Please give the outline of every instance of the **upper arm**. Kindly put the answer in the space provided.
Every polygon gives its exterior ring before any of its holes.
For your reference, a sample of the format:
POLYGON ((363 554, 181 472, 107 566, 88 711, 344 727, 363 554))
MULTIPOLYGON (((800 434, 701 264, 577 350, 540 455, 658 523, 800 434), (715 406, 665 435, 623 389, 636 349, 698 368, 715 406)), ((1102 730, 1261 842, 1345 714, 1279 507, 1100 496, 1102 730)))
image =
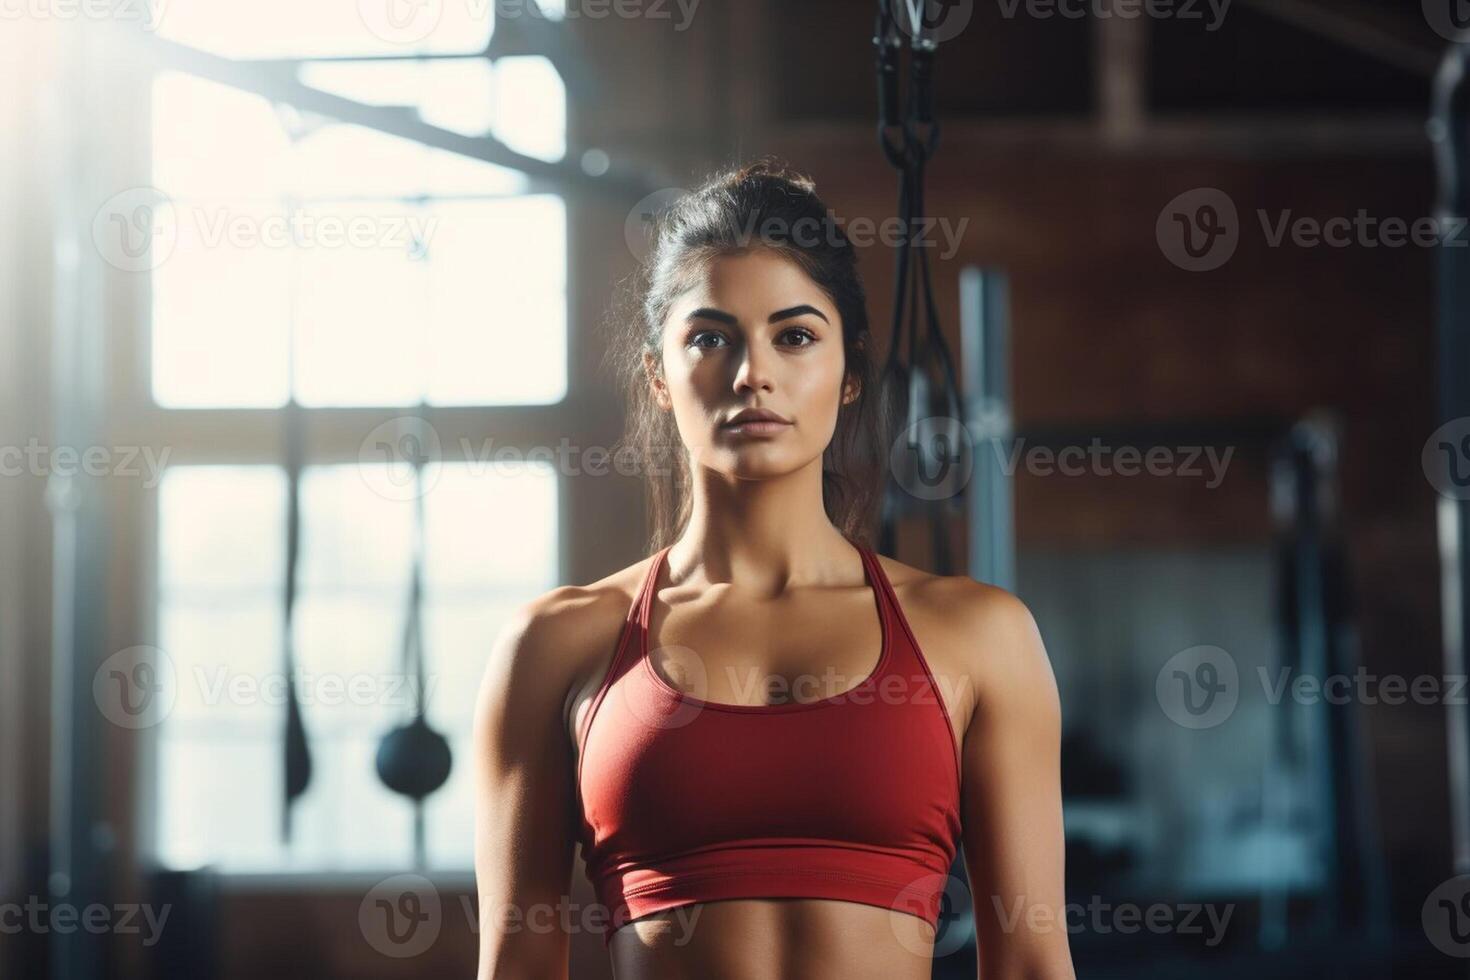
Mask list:
POLYGON ((495 639, 477 694, 473 731, 475 788, 475 868, 480 911, 480 946, 478 980, 506 977, 567 977, 570 939, 561 918, 567 900, 576 842, 574 759, 565 731, 563 710, 571 669, 554 636, 555 624, 548 621, 556 603, 544 597, 520 607, 495 639))
POLYGON ((1056 682, 1039 630, 1028 608, 1010 592, 971 581, 961 617, 976 702, 962 743, 962 816, 965 862, 971 882, 981 973, 989 980, 1073 979, 1065 920, 1064 835, 1060 781, 1061 712, 1056 682))

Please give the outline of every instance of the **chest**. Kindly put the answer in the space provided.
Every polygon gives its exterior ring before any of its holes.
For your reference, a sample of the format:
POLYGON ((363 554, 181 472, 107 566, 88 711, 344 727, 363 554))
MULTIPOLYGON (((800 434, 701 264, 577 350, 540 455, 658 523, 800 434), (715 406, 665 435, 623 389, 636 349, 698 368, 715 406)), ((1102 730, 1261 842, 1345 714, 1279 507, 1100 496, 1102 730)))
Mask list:
POLYGON ((718 590, 700 600, 666 607, 656 603, 651 609, 647 645, 649 662, 659 680, 675 690, 711 702, 744 705, 769 705, 808 702, 829 698, 857 687, 877 666, 895 626, 884 613, 872 589, 822 589, 773 600, 759 600, 718 590))

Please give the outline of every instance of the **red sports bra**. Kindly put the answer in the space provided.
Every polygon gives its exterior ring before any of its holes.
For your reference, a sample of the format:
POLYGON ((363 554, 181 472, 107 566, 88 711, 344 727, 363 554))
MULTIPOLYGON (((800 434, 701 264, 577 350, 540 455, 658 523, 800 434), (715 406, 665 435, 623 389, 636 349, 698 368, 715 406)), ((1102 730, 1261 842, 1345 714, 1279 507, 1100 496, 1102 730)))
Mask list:
POLYGON ((936 927, 947 877, 959 845, 961 768, 951 724, 931 673, 876 555, 857 544, 882 623, 882 654, 873 672, 857 687, 818 701, 747 705, 707 702, 679 691, 661 677, 648 659, 649 610, 668 546, 655 555, 625 623, 612 663, 579 727, 577 786, 583 817, 580 837, 587 873, 602 907, 598 920, 606 945, 619 926, 652 913, 695 903, 742 898, 823 898, 869 904, 917 915, 936 927))

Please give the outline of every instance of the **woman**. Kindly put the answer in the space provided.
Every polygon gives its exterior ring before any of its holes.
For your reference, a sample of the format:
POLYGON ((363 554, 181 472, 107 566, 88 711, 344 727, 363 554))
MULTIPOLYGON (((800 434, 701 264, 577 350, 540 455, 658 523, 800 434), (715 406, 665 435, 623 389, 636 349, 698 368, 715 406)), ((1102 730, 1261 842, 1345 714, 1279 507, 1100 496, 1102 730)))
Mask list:
POLYGON ((1073 977, 1063 911, 1063 833, 1059 781, 1060 705, 1048 659, 1031 613, 1014 595, 963 576, 935 576, 873 553, 863 542, 880 487, 887 446, 854 250, 806 179, 764 161, 717 177, 678 203, 659 224, 640 316, 619 352, 630 371, 632 438, 653 478, 655 555, 589 586, 558 588, 525 605, 496 640, 476 710, 477 874, 481 913, 480 979, 566 977, 571 932, 600 933, 620 980, 685 977, 928 980, 941 900, 967 887, 946 874, 962 844, 985 980, 1059 980, 1073 977), (567 893, 577 843, 599 901, 591 908, 572 906, 567 893))

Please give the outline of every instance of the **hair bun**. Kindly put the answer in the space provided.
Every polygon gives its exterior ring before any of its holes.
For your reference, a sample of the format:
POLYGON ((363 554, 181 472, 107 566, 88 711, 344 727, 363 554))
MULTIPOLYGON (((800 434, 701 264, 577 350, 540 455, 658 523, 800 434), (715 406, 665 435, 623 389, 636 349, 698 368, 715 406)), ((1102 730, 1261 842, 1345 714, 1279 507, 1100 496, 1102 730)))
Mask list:
POLYGON ((767 155, 740 167, 728 176, 728 183, 738 184, 757 179, 765 179, 777 181, 791 185, 807 193, 815 193, 815 183, 813 179, 773 156, 767 155))

